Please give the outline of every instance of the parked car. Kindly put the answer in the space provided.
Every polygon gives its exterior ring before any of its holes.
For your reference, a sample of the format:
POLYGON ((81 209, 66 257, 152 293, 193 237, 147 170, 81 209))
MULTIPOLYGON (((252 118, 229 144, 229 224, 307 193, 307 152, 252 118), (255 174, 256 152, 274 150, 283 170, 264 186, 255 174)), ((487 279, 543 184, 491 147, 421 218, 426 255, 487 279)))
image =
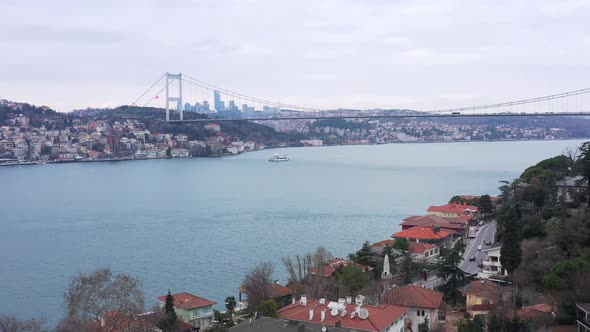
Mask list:
POLYGON ((469 261, 473 262, 474 261, 475 261, 476 256, 473 256, 469 258, 469 261))
POLYGON ((480 251, 482 250, 482 245, 478 245, 477 250, 480 251))

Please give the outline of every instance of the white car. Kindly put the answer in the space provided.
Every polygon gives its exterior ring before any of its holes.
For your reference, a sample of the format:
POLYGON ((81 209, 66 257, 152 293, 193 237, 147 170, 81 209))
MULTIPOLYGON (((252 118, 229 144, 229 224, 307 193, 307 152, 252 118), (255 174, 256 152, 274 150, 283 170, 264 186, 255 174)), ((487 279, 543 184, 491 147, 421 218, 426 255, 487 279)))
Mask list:
POLYGON ((478 245, 477 250, 480 251, 482 250, 482 246, 480 245, 478 245))

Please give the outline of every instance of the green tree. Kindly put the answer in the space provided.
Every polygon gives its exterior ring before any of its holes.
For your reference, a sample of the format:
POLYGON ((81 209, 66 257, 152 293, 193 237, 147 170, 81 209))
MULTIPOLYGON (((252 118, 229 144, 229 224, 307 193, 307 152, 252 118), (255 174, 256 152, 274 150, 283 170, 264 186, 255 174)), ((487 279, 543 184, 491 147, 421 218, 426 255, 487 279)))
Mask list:
POLYGON ((453 297, 453 304, 456 305, 457 301, 457 297, 461 296, 459 289, 464 283, 464 272, 460 268, 460 264, 463 258, 462 258, 457 250, 452 250, 444 259, 444 260, 440 266, 438 276, 444 280, 445 282, 440 288, 447 297, 453 297))
POLYGON ((260 303, 257 307, 257 311, 263 316, 276 318, 277 314, 278 306, 276 302, 272 300, 265 300, 260 303))
POLYGON ((408 251, 409 249, 410 244, 408 239, 406 238, 399 238, 395 240, 393 247, 395 249, 401 250, 408 251))
POLYGON ((472 319, 470 319, 467 317, 456 322, 458 332, 483 332, 483 324, 480 319, 476 318, 472 319))
POLYGON ((362 271, 360 267, 355 264, 351 264, 346 266, 345 266, 340 269, 340 278, 344 284, 348 289, 351 295, 357 292, 366 286, 368 282, 368 277, 367 273, 362 271))
POLYGON ((429 317, 426 317, 423 323, 419 324, 418 327, 418 332, 429 332, 430 330, 430 324, 428 318, 429 317))
MULTIPOLYGON (((579 149, 580 153, 578 158, 577 165, 581 171, 582 175, 586 181, 590 184, 590 141, 583 143, 579 149)), ((590 195, 590 186, 588 186, 587 195, 590 195)))
POLYGON ((178 317, 174 307, 174 298, 171 294, 169 290, 165 300, 165 304, 163 310, 164 316, 157 325, 163 332, 172 332, 177 330, 178 317))
POLYGON ((376 263, 374 259, 374 256, 371 245, 369 241, 365 241, 362 246, 354 255, 350 255, 350 258, 354 261, 358 263, 366 266, 375 267, 376 263))
POLYGON ((236 300, 234 296, 227 296, 225 300, 225 306, 227 310, 230 314, 233 313, 237 304, 236 300))
POLYGON ((487 328, 488 332, 502 332, 502 323, 501 321, 496 314, 492 314, 489 321, 487 325, 487 328))
POLYGON ((450 204, 457 203, 455 204, 461 203, 465 200, 461 197, 462 196, 456 195, 452 197, 449 201, 450 204))
POLYGON ((414 265, 410 254, 409 253, 405 253, 404 255, 404 259, 402 263, 402 271, 403 280, 404 284, 410 284, 414 275, 413 273, 414 265))
POLYGON ((500 252, 500 260, 502 267, 506 269, 511 274, 520 265, 522 258, 522 253, 520 237, 519 237, 517 225, 519 218, 517 207, 515 206, 509 208, 501 217, 504 230, 503 233, 503 243, 500 252))
POLYGON ((489 220, 489 219, 493 214, 493 206, 490 195, 485 194, 487 195, 483 195, 479 198, 479 202, 478 206, 480 211, 485 220, 489 220))

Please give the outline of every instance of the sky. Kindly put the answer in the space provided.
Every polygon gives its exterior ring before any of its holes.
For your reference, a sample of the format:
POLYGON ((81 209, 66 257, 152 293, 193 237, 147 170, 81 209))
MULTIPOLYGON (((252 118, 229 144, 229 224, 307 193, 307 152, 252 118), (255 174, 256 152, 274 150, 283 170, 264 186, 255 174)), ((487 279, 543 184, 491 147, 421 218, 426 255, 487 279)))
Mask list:
MULTIPOLYGON (((260 98, 316 108, 403 108, 425 110, 467 106, 515 100, 590 87, 590 1, 563 1, 545 0, 523 1, 465 1, 443 0, 404 1, 392 0, 284 0, 203 0, 199 1, 179 0, 0 0, 0 98, 50 106, 59 111, 130 104, 165 72, 178 72, 229 90, 260 98)), ((185 98, 199 98, 202 92, 185 84, 185 98)))

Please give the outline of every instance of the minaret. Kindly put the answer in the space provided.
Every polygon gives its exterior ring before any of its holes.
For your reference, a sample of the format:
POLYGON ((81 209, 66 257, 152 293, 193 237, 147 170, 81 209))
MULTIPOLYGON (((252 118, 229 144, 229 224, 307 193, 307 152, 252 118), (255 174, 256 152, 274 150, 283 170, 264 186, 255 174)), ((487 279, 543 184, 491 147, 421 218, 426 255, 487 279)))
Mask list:
POLYGON ((392 276, 390 270, 390 266, 389 259, 387 254, 385 254, 383 266, 382 279, 390 279, 392 276))

